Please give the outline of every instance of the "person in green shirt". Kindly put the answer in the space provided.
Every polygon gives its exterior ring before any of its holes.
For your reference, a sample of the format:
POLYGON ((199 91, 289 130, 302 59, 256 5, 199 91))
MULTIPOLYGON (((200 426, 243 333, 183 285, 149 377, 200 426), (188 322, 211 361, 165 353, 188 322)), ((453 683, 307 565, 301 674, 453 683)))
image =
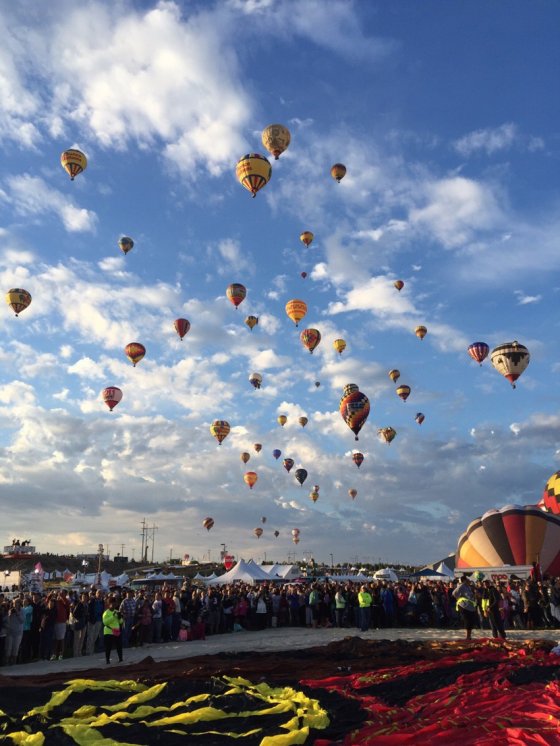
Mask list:
POLYGON ((119 659, 119 663, 123 661, 122 634, 122 628, 124 623, 122 615, 117 609, 115 599, 111 598, 108 603, 108 608, 104 611, 102 616, 104 645, 106 659, 106 663, 110 665, 110 657, 113 646, 116 648, 119 659))
POLYGON ((373 599, 366 586, 363 585, 358 593, 358 597, 360 620, 360 628, 363 633, 369 629, 371 618, 371 608, 373 599))

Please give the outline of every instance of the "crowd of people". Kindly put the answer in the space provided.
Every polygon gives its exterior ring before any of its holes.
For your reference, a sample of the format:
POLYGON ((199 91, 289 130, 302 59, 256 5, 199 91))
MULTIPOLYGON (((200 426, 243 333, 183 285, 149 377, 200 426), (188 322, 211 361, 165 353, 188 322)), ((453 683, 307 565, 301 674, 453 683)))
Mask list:
POLYGON ((123 659, 123 648, 182 640, 203 639, 208 635, 265 629, 269 627, 332 627, 356 628, 362 631, 392 627, 457 627, 463 624, 469 638, 473 629, 490 630, 494 637, 506 637, 508 629, 560 628, 560 579, 511 580, 507 582, 472 581, 466 577, 454 582, 375 581, 359 584, 332 579, 308 581, 282 585, 272 582, 255 585, 242 584, 196 588, 186 581, 180 589, 168 587, 154 590, 115 589, 110 592, 94 588, 78 592, 61 589, 44 593, 18 593, 11 599, 0 593, 0 666, 37 660, 56 660, 104 651, 108 663, 113 649, 123 659))

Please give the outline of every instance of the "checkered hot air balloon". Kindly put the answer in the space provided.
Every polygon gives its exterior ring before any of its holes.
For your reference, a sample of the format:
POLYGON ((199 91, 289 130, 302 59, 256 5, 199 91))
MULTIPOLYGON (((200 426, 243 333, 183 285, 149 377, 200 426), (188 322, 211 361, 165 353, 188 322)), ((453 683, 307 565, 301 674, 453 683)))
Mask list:
POLYGON ((504 343, 495 348, 491 353, 491 361, 494 368, 506 378, 511 384, 516 389, 515 382, 527 367, 530 361, 530 354, 527 348, 523 345, 516 341, 504 343))

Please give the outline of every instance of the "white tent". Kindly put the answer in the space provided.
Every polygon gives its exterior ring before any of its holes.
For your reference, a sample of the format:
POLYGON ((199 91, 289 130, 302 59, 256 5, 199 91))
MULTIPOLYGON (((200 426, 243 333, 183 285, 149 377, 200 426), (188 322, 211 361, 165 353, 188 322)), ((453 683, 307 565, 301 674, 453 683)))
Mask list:
POLYGON ((394 582, 398 581, 398 576, 392 568, 385 568, 378 570, 372 575, 375 580, 386 580, 394 582))
POLYGON ((436 569, 436 571, 450 578, 454 578, 454 574, 452 570, 442 561, 438 566, 436 569))
POLYGON ((211 580, 213 580, 217 577, 215 573, 214 572, 208 576, 204 576, 198 572, 193 578, 193 580, 198 581, 207 582, 211 580))
POLYGON ((211 580, 207 581, 207 585, 223 585, 238 582, 243 582, 253 584, 258 581, 271 580, 270 576, 266 573, 257 565, 253 562, 246 562, 240 559, 233 568, 224 574, 211 580))

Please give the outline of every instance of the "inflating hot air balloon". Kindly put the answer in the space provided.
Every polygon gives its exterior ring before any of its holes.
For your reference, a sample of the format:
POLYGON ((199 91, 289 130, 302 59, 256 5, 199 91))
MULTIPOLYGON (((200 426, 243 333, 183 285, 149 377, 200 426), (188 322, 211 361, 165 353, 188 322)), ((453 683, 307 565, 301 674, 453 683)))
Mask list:
POLYGON ((68 149, 63 152, 60 159, 62 167, 66 170, 69 175, 71 180, 74 180, 75 176, 83 172, 87 166, 87 159, 84 153, 76 149, 68 149))
POLYGON ((140 343, 134 342, 126 345, 124 349, 126 356, 128 357, 135 367, 138 362, 142 360, 146 352, 146 348, 140 343))
POLYGON ((335 163, 331 168, 331 175, 339 184, 341 180, 345 175, 347 170, 345 165, 340 163, 335 163))
POLYGON ((261 388, 262 380, 262 375, 258 373, 254 372, 250 374, 249 379, 250 382, 256 390, 261 388))
POLYGON ((298 326, 299 322, 303 319, 307 312, 307 306, 305 302, 297 299, 294 299, 287 302, 285 309, 286 313, 291 320, 295 323, 296 327, 298 326))
POLYGON ((304 330, 300 333, 300 339, 303 345, 308 349, 311 354, 314 350, 317 347, 321 340, 321 334, 318 329, 309 328, 304 330))
POLYGON ((102 395, 104 401, 107 405, 111 412, 117 404, 121 401, 123 395, 121 389, 116 387, 108 387, 103 390, 102 395))
POLYGON ((319 498, 319 492, 315 490, 312 490, 309 495, 309 496, 312 500, 315 503, 319 498))
POLYGON ((505 343, 495 348, 491 354, 491 361, 494 368, 506 378, 511 384, 516 389, 515 382, 527 367, 530 360, 530 354, 527 348, 516 341, 505 343))
POLYGON ((423 325, 419 325, 414 330, 417 337, 421 340, 426 336, 427 332, 427 328, 423 325))
POLYGON ((187 334, 191 327, 190 323, 187 319, 179 318, 174 321, 174 325, 175 329, 181 340, 187 334))
POLYGON ((347 345, 344 339, 337 339, 333 342, 333 346, 336 351, 337 352, 341 355, 343 351, 344 351, 347 345))
POLYGON ((402 384, 397 387, 396 392, 399 397, 404 401, 406 401, 406 400, 410 394, 411 390, 411 388, 407 385, 402 384))
POLYGON ((359 388, 354 384, 347 384, 344 389, 343 397, 341 399, 339 409, 341 415, 345 422, 355 435, 355 440, 358 440, 358 434, 366 421, 370 411, 370 405, 368 397, 357 389, 359 388), (352 385, 355 389, 349 389, 352 385))
POLYGON ((554 514, 560 514, 560 471, 557 471, 549 478, 545 486, 542 499, 541 501, 543 509, 554 514))
POLYGON ((236 165, 236 176, 239 182, 255 197, 257 192, 267 184, 271 177, 272 172, 271 165, 267 158, 262 155, 255 153, 249 153, 241 158, 236 165))
POLYGON ((257 481, 258 480, 258 476, 256 472, 250 471, 245 473, 243 478, 245 482, 249 487, 251 490, 257 481))
POLYGON ((274 449, 272 452, 272 454, 276 461, 281 455, 281 451, 278 449, 274 449))
POLYGON ((286 423, 288 418, 287 417, 286 415, 279 415, 277 418, 277 422, 283 427, 286 423))
POLYGON ((273 124, 266 127, 262 133, 262 143, 268 152, 274 156, 275 160, 278 160, 279 156, 287 149, 290 143, 291 137, 289 130, 284 126, 280 124, 273 124))
POLYGON ((255 443, 253 446, 256 453, 259 453, 262 449, 262 444, 258 443, 255 443))
POLYGON ((230 426, 228 422, 220 420, 215 420, 210 427, 210 432, 216 439, 220 445, 230 432, 230 426))
POLYGON ((253 315, 248 315, 245 320, 245 324, 252 330, 258 323, 258 317, 257 317, 253 315))
POLYGON ((302 272, 301 273, 301 277, 304 279, 306 279, 308 275, 308 273, 304 271, 302 272))
POLYGON ((308 418, 304 416, 302 416, 298 418, 298 423, 303 427, 305 427, 306 426, 308 422, 308 418))
POLYGON ((395 288, 400 292, 404 286, 405 282, 401 280, 397 280, 393 283, 395 288))
POLYGON ((456 556, 456 569, 465 569, 476 567, 494 567, 522 565, 530 565, 534 562, 539 562, 543 575, 560 576, 560 516, 542 511, 536 506, 523 506, 509 505, 497 510, 491 510, 470 523, 466 531, 459 538, 456 556))
POLYGON ((274 531, 274 536, 277 538, 280 534, 281 533, 277 530, 274 531))
POLYGON ((308 474, 306 470, 302 468, 298 468, 295 472, 295 477, 298 482, 300 486, 304 483, 306 479, 308 474))
POLYGON ((244 464, 246 464, 250 459, 250 454, 247 452, 242 452, 240 456, 241 459, 244 464))
POLYGON ((422 424, 425 418, 424 414, 420 412, 417 412, 415 416, 415 421, 420 425, 422 424))
POLYGON ((227 287, 226 292, 226 296, 235 307, 237 309, 240 304, 246 296, 246 288, 242 284, 236 283, 232 283, 227 287))
POLYGON ((364 460, 364 455, 360 452, 354 452, 352 455, 352 459, 358 468, 360 467, 364 460))
POLYGON ((392 369, 388 374, 390 378, 393 382, 397 382, 400 376, 400 371, 396 369, 392 369))
POLYGON ((304 244, 307 248, 312 242, 314 237, 314 234, 310 231, 305 231, 300 234, 300 239, 304 244))
POLYGON ((122 252, 126 255, 133 248, 134 242, 132 238, 128 236, 122 236, 119 240, 118 244, 122 252))
POLYGON ((352 488, 348 490, 348 492, 349 496, 354 500, 358 493, 358 491, 354 488, 352 488))
POLYGON ((287 472, 289 473, 294 464, 294 460, 290 458, 285 458, 283 461, 283 465, 287 472))
POLYGON ((391 427, 378 428, 377 433, 381 440, 388 444, 390 444, 395 437, 397 433, 395 429, 391 427))
POLYGON ((489 354, 489 347, 486 343, 482 342, 475 342, 468 347, 467 351, 470 356, 477 362, 481 365, 484 360, 489 354))
POLYGON ((206 517, 203 521, 202 523, 203 527, 207 529, 207 531, 211 531, 210 530, 214 525, 214 519, 210 517, 206 517))
POLYGON ((26 290, 18 288, 11 288, 6 295, 6 301, 14 312, 16 317, 30 305, 32 298, 29 292, 26 290))
POLYGON ((253 530, 254 535, 258 538, 260 538, 261 537, 263 533, 263 529, 259 527, 258 527, 253 530))

